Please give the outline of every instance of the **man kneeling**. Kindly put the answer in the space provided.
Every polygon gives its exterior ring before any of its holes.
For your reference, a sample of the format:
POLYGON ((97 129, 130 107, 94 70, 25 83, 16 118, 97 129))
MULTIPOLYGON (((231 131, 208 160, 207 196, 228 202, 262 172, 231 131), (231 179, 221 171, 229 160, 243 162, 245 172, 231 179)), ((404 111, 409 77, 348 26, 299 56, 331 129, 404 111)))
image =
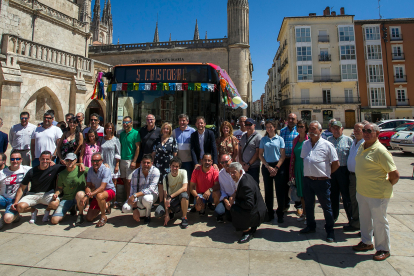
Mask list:
POLYGON ((165 215, 164 226, 167 226, 169 220, 174 218, 174 213, 182 212, 182 217, 181 228, 186 229, 188 226, 188 221, 186 216, 189 196, 188 197, 187 189, 188 183, 186 170, 181 169, 182 162, 180 158, 174 157, 170 162, 170 166, 171 172, 163 178, 164 201, 157 208, 155 212, 155 217, 160 217, 165 215))
POLYGON ((149 224, 150 222, 151 210, 153 203, 157 200, 158 196, 158 183, 160 175, 160 171, 153 164, 153 160, 151 154, 144 154, 141 163, 141 167, 135 170, 132 175, 130 192, 130 196, 125 204, 123 205, 122 210, 124 213, 128 213, 133 212, 133 217, 138 223, 141 216, 145 216, 144 224, 149 224))
MULTIPOLYGON (((73 153, 68 153, 65 158, 66 169, 58 175, 57 184, 57 188, 53 197, 52 203, 49 205, 54 207, 51 208, 56 210, 52 216, 51 223, 54 224, 58 224, 69 210, 73 210, 76 215, 75 207, 77 204, 79 209, 80 203, 85 195, 86 181, 87 175, 89 168, 85 167, 85 170, 82 171, 81 168, 76 165, 77 161, 77 156, 73 153), (63 195, 60 199, 59 197, 63 192, 63 195)), ((83 216, 81 212, 77 218, 75 225, 79 225, 83 223, 83 216)))
POLYGON ((245 173, 240 163, 236 162, 229 165, 230 170, 230 174, 237 187, 234 204, 231 207, 232 222, 237 231, 243 231, 243 234, 238 243, 246 243, 252 238, 258 226, 265 220, 265 216, 267 212, 267 209, 260 191, 260 189, 253 177, 245 173))
POLYGON ((101 227, 105 225, 107 221, 106 210, 106 203, 111 201, 115 197, 116 193, 114 184, 112 180, 112 174, 110 169, 103 164, 101 153, 94 153, 92 156, 92 169, 88 170, 85 194, 81 190, 79 193, 79 198, 82 197, 79 204, 79 213, 78 224, 82 223, 83 212, 87 199, 88 198, 92 199, 89 209, 86 216, 86 221, 92 221, 101 213, 101 218, 95 227, 101 227))

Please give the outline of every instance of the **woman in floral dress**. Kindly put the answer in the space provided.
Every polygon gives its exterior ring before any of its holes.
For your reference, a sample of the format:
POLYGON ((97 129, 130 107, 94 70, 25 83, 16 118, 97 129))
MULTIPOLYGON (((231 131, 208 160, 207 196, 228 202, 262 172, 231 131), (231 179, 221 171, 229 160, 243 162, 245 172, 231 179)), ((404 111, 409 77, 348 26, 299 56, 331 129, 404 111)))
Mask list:
POLYGON ((161 134, 162 136, 158 138, 154 141, 153 150, 152 156, 154 160, 154 164, 160 171, 160 176, 158 185, 160 202, 163 202, 163 194, 164 196, 163 187, 163 180, 164 176, 170 172, 170 160, 177 155, 178 151, 178 147, 177 142, 172 136, 172 126, 168 123, 164 123, 161 128, 161 134))
MULTIPOLYGON (((233 130, 232 126, 228 121, 224 121, 221 125, 220 130, 220 137, 216 139, 216 143, 218 154, 218 160, 220 160, 222 155, 225 154, 229 154, 233 162, 237 162, 238 148, 238 139, 234 136, 233 135, 233 130)), ((219 169, 221 169, 223 165, 219 164, 219 169)))
POLYGON ((78 120, 74 117, 70 119, 68 124, 69 130, 64 133, 59 141, 58 147, 57 154, 62 164, 65 165, 65 161, 64 163, 65 158, 68 153, 74 153, 77 155, 79 155, 80 150, 83 144, 83 135, 81 135, 81 131, 78 125, 77 121, 78 120))
POLYGON ((82 163, 87 167, 92 167, 92 155, 97 152, 101 152, 100 142, 98 141, 99 137, 96 130, 90 129, 89 130, 85 136, 86 143, 84 143, 81 152, 80 159, 80 163, 82 163))

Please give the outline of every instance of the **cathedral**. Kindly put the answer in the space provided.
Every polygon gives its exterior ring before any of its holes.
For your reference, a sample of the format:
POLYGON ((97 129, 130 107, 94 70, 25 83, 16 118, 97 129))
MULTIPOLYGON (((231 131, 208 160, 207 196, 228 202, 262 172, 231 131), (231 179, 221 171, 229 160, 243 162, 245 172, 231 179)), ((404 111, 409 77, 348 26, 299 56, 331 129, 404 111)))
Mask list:
MULTIPOLYGON (((194 36, 191 40, 175 41, 171 41, 171 35, 169 41, 160 41, 158 30, 158 22, 155 28, 154 38, 152 42, 138 41, 132 44, 115 44, 105 43, 105 38, 113 33, 111 32, 102 32, 102 36, 94 29, 93 45, 89 46, 89 57, 107 64, 113 65, 137 63, 180 62, 194 62, 213 63, 218 65, 227 71, 235 84, 243 100, 250 105, 247 110, 236 109, 230 115, 237 116, 243 113, 250 116, 250 107, 252 100, 252 78, 253 66, 250 53, 249 36, 249 5, 248 0, 228 0, 227 5, 227 37, 217 38, 207 38, 207 32, 204 39, 200 39, 200 35, 197 22, 195 24, 194 36)), ((100 30, 107 30, 103 19, 100 24, 95 21, 97 16, 95 11, 92 23, 91 30, 94 25, 99 26, 100 30)), ((105 8, 110 11, 110 1, 105 8)), ((94 11, 98 8, 95 3, 94 11)), ((110 25, 112 28, 112 19, 110 25)))

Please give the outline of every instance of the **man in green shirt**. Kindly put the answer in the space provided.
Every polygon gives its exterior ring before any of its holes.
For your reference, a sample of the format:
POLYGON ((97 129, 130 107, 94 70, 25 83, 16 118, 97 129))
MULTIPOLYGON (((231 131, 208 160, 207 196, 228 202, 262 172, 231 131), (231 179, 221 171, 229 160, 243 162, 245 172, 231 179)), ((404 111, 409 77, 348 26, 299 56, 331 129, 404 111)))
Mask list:
POLYGON ((140 149, 140 143, 141 141, 139 132, 132 127, 132 119, 129 115, 123 118, 123 127, 124 131, 120 133, 121 152, 120 171, 120 176, 123 180, 125 190, 127 194, 128 199, 130 195, 130 183, 132 176, 133 171, 140 166, 136 164, 140 149))
MULTIPOLYGON (((53 196, 52 203, 49 205, 53 205, 54 209, 56 210, 53 215, 51 221, 52 224, 57 224, 63 219, 64 215, 76 205, 83 197, 77 193, 81 191, 85 192, 86 183, 86 179, 89 168, 85 167, 85 170, 83 171, 76 165, 77 161, 77 157, 74 153, 70 153, 66 155, 65 161, 67 168, 58 175, 57 184, 57 188, 53 196), (58 195, 62 195, 60 199, 58 195)), ((80 213, 76 222, 78 224, 78 220, 82 217, 80 213)))

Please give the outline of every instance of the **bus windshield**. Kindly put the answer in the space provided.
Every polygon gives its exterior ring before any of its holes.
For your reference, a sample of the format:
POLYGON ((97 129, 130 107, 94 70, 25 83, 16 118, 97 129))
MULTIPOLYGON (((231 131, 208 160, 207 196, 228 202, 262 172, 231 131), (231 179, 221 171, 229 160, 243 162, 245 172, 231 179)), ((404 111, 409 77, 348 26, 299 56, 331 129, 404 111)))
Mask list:
POLYGON ((190 120, 189 125, 195 125, 196 117, 201 116, 205 117, 207 125, 213 126, 217 126, 220 121, 220 115, 225 113, 219 109, 224 109, 224 104, 222 104, 220 98, 218 76, 216 71, 208 65, 164 65, 125 65, 114 68, 113 73, 112 84, 117 85, 122 82, 123 88, 112 91, 108 98, 110 102, 108 115, 111 117, 117 131, 122 130, 122 121, 125 116, 131 116, 133 123, 133 128, 138 129, 146 125, 146 116, 150 114, 154 115, 156 119, 156 126, 161 126, 164 122, 168 122, 172 124, 173 128, 178 127, 178 115, 183 114, 187 114, 190 120), (206 89, 206 87, 215 87, 215 89, 206 89))

